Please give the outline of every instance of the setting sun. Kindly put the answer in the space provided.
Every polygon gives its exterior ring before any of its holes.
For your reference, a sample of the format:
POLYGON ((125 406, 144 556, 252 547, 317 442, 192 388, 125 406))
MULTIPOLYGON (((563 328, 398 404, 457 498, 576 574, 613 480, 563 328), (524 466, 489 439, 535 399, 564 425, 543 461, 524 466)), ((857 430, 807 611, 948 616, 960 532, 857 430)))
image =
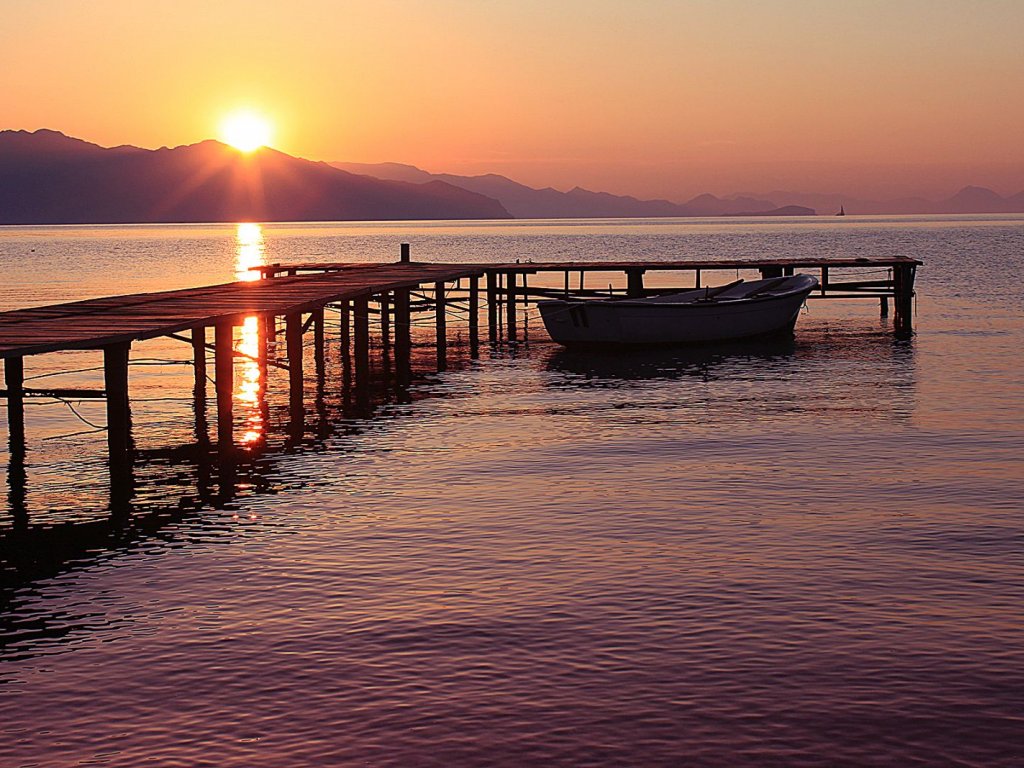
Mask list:
POLYGON ((250 112, 238 112, 227 117, 221 124, 221 138, 228 144, 244 152, 250 152, 268 144, 271 138, 271 126, 268 120, 260 115, 250 112))

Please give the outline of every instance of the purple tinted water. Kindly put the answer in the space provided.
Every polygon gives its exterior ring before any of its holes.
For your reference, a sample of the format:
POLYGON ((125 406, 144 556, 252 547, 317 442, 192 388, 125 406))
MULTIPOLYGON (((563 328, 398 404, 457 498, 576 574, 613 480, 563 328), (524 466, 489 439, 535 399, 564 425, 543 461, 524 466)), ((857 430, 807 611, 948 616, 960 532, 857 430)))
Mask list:
MULTIPOLYGON (((132 519, 119 526, 108 520, 104 439, 58 403, 29 406, 25 499, 0 513, 4 586, 0 598, 0 765, 316 766, 321 765, 1024 765, 1024 519, 1023 217, 847 219, 835 220, 336 225, 0 229, 1 307, 228 280, 249 263, 316 259, 388 260, 409 240, 417 258, 459 260, 905 254, 921 258, 916 338, 897 343, 872 303, 812 301, 792 344, 618 356, 567 353, 548 343, 534 317, 527 347, 489 351, 475 363, 457 346, 451 371, 428 375, 431 349, 420 349, 412 402, 378 399, 370 417, 341 397, 337 342, 330 336, 326 398, 307 392, 313 424, 303 446, 284 440, 286 374, 272 374, 267 445, 229 485, 174 450, 194 440, 188 367, 143 363, 187 359, 188 348, 173 341, 145 342, 133 351, 134 434, 141 454, 132 519)), ((96 366, 96 353, 79 352, 28 359, 27 376, 96 366)), ((42 380, 90 386, 96 370, 42 380)), ((80 415, 102 425, 102 405, 82 403, 80 415)), ((240 435, 251 414, 239 407, 240 435)))

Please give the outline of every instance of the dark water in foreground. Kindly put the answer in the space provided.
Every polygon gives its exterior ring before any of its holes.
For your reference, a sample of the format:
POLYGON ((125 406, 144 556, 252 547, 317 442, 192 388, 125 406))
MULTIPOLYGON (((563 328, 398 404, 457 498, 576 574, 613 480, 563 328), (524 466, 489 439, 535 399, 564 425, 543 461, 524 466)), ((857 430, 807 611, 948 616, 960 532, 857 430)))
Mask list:
MULTIPOLYGON (((570 222, 562 224, 86 228, 0 228, 1 307, 225 280, 251 262, 317 258, 391 258, 405 239, 420 259, 663 257, 900 253, 921 258, 916 338, 897 343, 871 303, 812 301, 793 342, 622 357, 564 352, 548 343, 534 318, 526 347, 486 351, 476 363, 456 343, 451 371, 430 374, 431 349, 422 347, 409 403, 378 391, 370 414, 344 401, 333 340, 324 398, 308 388, 311 428, 299 446, 286 440, 285 373, 271 376, 269 422, 254 417, 247 369, 239 364, 236 432, 262 444, 230 483, 182 447, 194 441, 189 372, 186 346, 161 340, 136 346, 132 371, 138 484, 130 521, 110 520, 103 436, 57 403, 29 407, 25 494, 8 480, 15 507, 0 508, 0 766, 628 765, 821 766, 864 765, 1024 766, 1024 362, 1024 217, 862 219, 835 221, 570 222)), ((29 359, 26 375, 96 367, 95 352, 29 359)), ((96 370, 42 380, 92 386, 96 370)), ((83 402, 77 412, 102 426, 102 406, 83 402)))

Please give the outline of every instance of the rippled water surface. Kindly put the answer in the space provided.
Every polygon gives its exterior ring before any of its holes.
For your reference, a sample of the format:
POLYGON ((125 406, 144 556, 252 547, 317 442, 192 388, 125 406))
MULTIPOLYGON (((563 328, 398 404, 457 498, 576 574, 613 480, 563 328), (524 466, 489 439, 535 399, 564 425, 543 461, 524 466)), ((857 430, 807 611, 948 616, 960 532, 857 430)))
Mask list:
MULTIPOLYGON (((327 378, 322 391, 307 381, 308 429, 299 441, 287 435, 287 372, 271 372, 265 412, 258 410, 244 359, 236 368, 236 435, 253 443, 233 475, 210 465, 198 450, 188 346, 166 339, 134 345, 131 379, 137 462, 130 511, 111 513, 101 403, 33 400, 26 407, 27 453, 8 465, 7 500, 0 516, 0 766, 667 765, 782 766, 1024 765, 1024 276, 1024 217, 849 217, 798 220, 0 228, 0 309, 232 280, 254 264, 295 260, 391 261, 403 241, 423 260, 905 255, 920 258, 915 338, 897 342, 873 301, 810 301, 792 342, 622 355, 565 352, 548 342, 536 316, 529 317, 527 344, 489 348, 470 361, 460 317, 452 317, 450 370, 436 373, 429 326, 417 331, 416 378, 408 394, 388 389, 384 368, 369 402, 355 402, 344 385, 335 316, 329 316, 327 378)), ((98 386, 97 352, 72 352, 27 359, 32 385, 98 386)), ((681 277, 652 272, 648 284, 674 284, 681 277)))

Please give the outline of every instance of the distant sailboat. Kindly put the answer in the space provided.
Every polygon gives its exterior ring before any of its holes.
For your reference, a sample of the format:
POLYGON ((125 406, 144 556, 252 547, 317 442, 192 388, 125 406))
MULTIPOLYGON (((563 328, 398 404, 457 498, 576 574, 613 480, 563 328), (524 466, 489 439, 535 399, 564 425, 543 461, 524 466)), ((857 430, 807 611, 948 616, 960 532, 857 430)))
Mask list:
POLYGON ((835 215, 840 216, 845 216, 845 210, 843 205, 841 203, 841 206, 840 211, 835 215))

